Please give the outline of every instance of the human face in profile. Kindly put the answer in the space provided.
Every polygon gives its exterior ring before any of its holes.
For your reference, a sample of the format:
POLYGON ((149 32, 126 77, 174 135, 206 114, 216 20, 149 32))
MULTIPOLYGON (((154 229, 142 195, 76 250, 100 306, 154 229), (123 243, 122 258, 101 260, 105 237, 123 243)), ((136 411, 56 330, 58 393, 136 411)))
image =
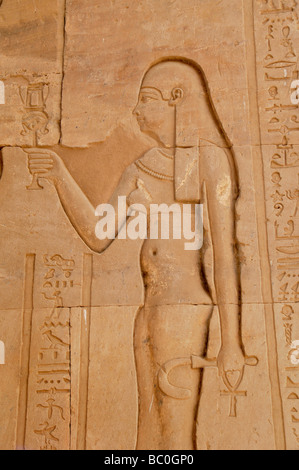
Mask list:
POLYGON ((164 99, 161 92, 157 88, 149 86, 141 88, 139 96, 138 103, 133 112, 137 119, 141 131, 153 138, 160 144, 166 147, 174 147, 175 123, 175 108, 171 105, 171 101, 164 99))

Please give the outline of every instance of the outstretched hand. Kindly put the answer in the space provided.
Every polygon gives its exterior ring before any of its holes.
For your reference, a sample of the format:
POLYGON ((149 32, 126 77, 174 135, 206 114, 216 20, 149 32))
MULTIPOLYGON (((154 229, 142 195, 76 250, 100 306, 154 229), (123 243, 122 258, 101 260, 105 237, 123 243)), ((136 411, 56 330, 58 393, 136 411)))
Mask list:
POLYGON ((29 170, 32 175, 38 175, 39 178, 44 178, 50 181, 55 184, 61 178, 64 165, 60 157, 56 153, 52 151, 47 149, 37 148, 33 148, 29 149, 23 149, 28 155, 28 166, 29 170))

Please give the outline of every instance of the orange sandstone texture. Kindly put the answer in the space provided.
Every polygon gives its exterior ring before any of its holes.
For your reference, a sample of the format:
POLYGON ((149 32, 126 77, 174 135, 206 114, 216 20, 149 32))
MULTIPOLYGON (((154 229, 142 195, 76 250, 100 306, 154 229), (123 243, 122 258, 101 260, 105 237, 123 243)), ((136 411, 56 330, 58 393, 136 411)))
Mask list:
POLYGON ((206 0, 3 0, 1 5, 0 134, 1 160, 0 199, 0 336, 6 355, 0 347, 0 448, 46 450, 78 449, 227 450, 299 449, 299 404, 298 237, 299 120, 298 103, 299 6, 295 0, 228 0, 222 3, 206 0), (162 204, 175 210, 171 221, 187 207, 195 224, 195 204, 203 204, 203 243, 195 250, 186 250, 186 239, 151 237, 149 210, 162 204), (109 202, 116 214, 119 231, 115 240, 99 239, 94 231, 103 218, 96 206, 109 202), (145 240, 122 236, 138 231, 137 218, 149 222, 145 240), (119 198, 126 198, 124 211, 119 198), (127 215, 127 205, 136 211, 127 215))

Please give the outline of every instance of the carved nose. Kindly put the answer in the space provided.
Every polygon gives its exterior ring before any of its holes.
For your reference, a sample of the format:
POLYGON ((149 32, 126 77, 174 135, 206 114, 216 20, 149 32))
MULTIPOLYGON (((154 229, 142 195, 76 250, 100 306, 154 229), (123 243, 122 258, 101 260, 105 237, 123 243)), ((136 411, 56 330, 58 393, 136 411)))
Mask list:
POLYGON ((140 112, 138 108, 138 104, 133 111, 133 115, 139 116, 140 114, 140 112))

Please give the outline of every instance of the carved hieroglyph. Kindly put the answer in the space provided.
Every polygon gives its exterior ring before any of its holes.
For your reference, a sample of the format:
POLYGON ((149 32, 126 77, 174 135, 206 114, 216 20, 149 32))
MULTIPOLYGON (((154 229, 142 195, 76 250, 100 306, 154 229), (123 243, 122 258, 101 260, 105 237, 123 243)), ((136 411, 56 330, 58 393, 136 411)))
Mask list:
POLYGON ((64 18, 64 0, 54 0, 50 2, 46 0, 39 0, 38 4, 32 0, 8 0, 2 4, 0 13, 1 29, 0 49, 1 63, 0 79, 3 83, 5 88, 5 100, 0 106, 0 135, 1 145, 26 145, 31 146, 34 141, 34 133, 30 132, 32 126, 40 128, 39 142, 43 145, 54 145, 59 141, 61 86, 63 70, 64 18))
POLYGON ((296 354, 298 331, 298 277, 298 243, 299 239, 298 212, 298 180, 299 174, 298 143, 298 100, 294 100, 299 73, 297 61, 299 43, 298 30, 299 20, 298 2, 267 2, 267 5, 255 5, 255 22, 257 53, 258 101, 261 110, 260 123, 262 154, 264 165, 269 256, 271 263, 271 276, 275 306, 275 324, 277 335, 277 346, 278 366, 283 406, 283 418, 287 445, 296 449, 297 437, 298 412, 296 387, 298 387, 299 377, 298 361, 292 353, 296 354))
POLYGON ((203 0, 130 1, 75 0, 27 2, 27 10, 14 0, 0 5, 0 20, 3 24, 0 81, 0 144, 2 148, 0 192, 1 207, 0 322, 0 449, 72 449, 201 449, 298 449, 299 437, 298 226, 298 83, 299 2, 292 0, 230 0, 217 4, 203 0), (193 224, 199 202, 203 211, 203 246, 197 250, 185 250, 186 239, 151 237, 149 210, 154 204, 173 208, 173 219, 187 207, 193 224), (96 238, 96 225, 103 220, 94 209, 108 200, 115 210, 119 232, 115 241, 96 238), (146 240, 124 238, 124 231, 135 235, 143 209, 148 228, 146 240), (135 206, 135 216, 126 212, 127 206, 135 206), (118 201, 126 196, 124 210, 118 201))

